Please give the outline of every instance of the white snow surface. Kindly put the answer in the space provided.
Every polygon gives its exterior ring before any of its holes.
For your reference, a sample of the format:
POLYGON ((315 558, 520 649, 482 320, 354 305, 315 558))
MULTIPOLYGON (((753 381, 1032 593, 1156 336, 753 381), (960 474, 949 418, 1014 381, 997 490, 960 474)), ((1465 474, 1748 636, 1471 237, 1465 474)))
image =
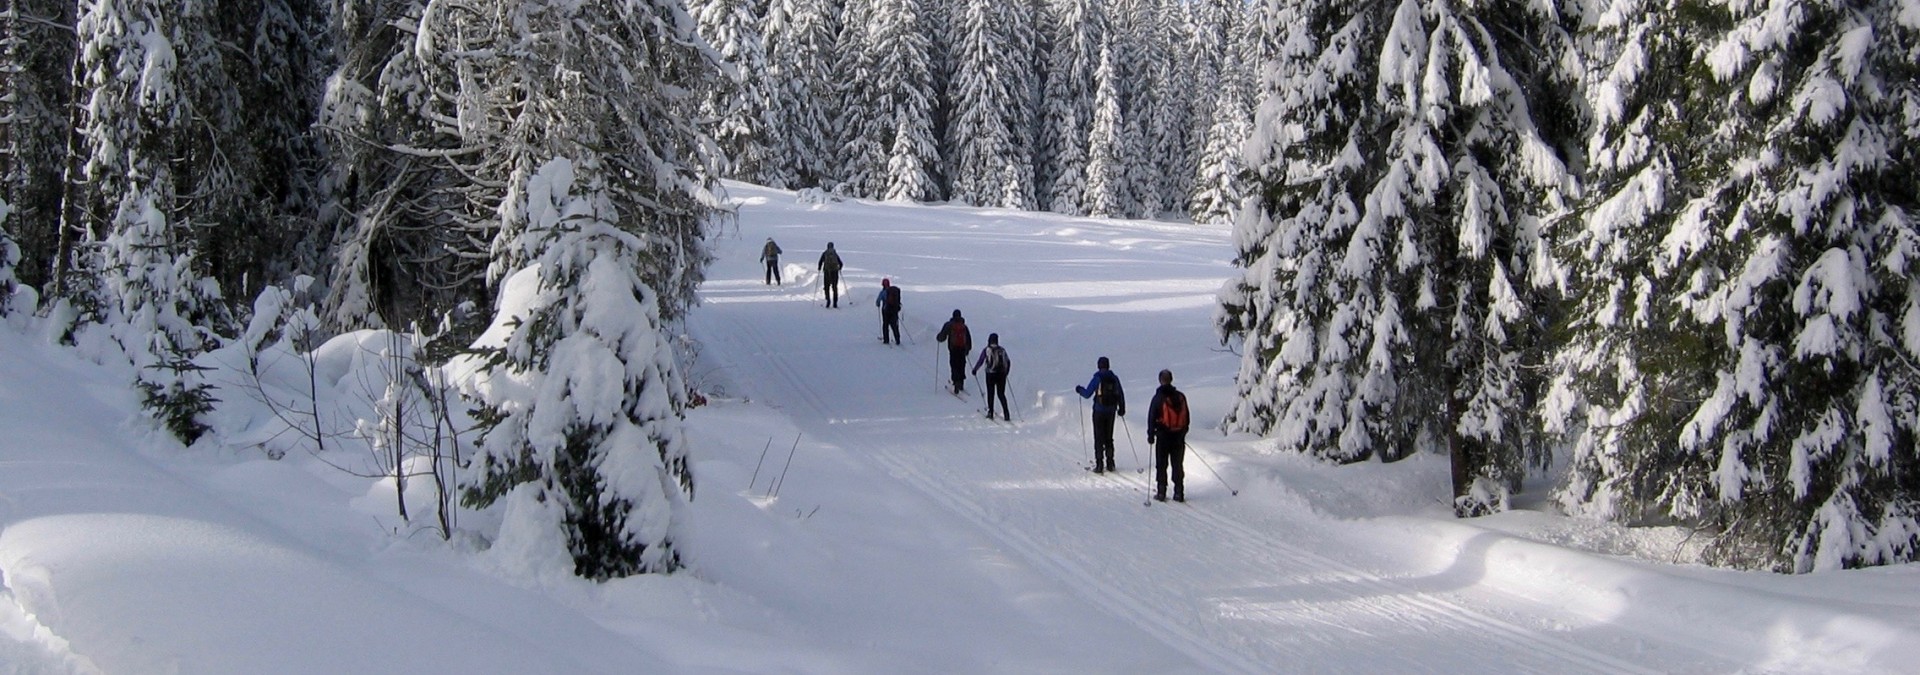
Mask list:
MULTIPOLYGON (((1510 672, 1549 673, 1911 672, 1920 659, 1920 566, 1784 576, 1712 569, 1688 562, 1698 543, 1675 529, 1631 530, 1560 516, 1545 505, 1546 479, 1535 479, 1512 512, 1468 521, 1451 518, 1444 457, 1334 468, 1197 426, 1187 461, 1189 504, 1146 504, 1144 414, 1156 371, 1170 367, 1200 423, 1226 410, 1238 362, 1210 332, 1214 290, 1232 276, 1230 232, 1210 226, 1071 218, 1014 211, 799 199, 792 193, 731 184, 741 218, 726 228, 689 329, 700 350, 688 376, 712 401, 687 415, 698 493, 678 527, 688 572, 593 583, 551 574, 559 541, 485 513, 462 516, 472 534, 448 542, 395 518, 391 483, 351 476, 329 465, 357 461, 297 451, 269 460, 257 440, 211 439, 186 449, 168 442, 140 417, 129 371, 95 365, 47 343, 45 327, 16 316, 0 330, 0 673, 553 673, 1510 672), (984 420, 979 399, 942 392, 945 360, 931 336, 955 308, 964 311, 978 346, 996 331, 1012 357, 1013 423, 984 420), (1109 356, 1131 395, 1114 476, 1089 474, 1084 404, 1071 390, 1088 379, 1097 356, 1109 356), (906 346, 882 346, 873 302, 881 277, 904 287, 906 346), (812 261, 833 240, 847 264, 841 308, 823 308, 812 261), (757 253, 769 235, 787 251, 785 286, 763 286, 757 253)), ((222 415, 247 416, 250 398, 227 390, 222 415)))

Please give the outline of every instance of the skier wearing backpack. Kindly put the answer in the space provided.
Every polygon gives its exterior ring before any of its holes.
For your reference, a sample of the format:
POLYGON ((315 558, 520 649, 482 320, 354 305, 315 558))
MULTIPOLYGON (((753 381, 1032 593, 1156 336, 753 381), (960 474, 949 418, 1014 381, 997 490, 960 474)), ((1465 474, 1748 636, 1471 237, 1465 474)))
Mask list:
POLYGON ((1183 464, 1190 418, 1186 397, 1172 385, 1173 376, 1170 370, 1161 370, 1158 376, 1160 384, 1150 402, 1148 418, 1147 440, 1154 447, 1156 492, 1153 499, 1166 502, 1169 464, 1171 468, 1174 502, 1184 502, 1184 471, 1183 464))
POLYGON ((843 263, 832 242, 829 242, 820 257, 816 268, 823 273, 823 292, 826 297, 826 306, 830 308, 837 308, 839 296, 839 278, 843 263))
POLYGON ((1097 359, 1097 370, 1086 386, 1076 386, 1075 391, 1084 398, 1092 398, 1095 455, 1093 469, 1096 474, 1116 470, 1114 458, 1115 448, 1113 434, 1116 415, 1124 417, 1126 407, 1124 393, 1119 379, 1109 368, 1110 363, 1108 357, 1102 356, 1097 359))
POLYGON ((778 285, 782 283, 778 259, 783 252, 773 238, 769 237, 764 244, 761 259, 766 264, 766 285, 778 285))
POLYGON ((881 290, 877 296, 875 304, 881 310, 882 326, 881 341, 885 344, 889 342, 889 332, 891 332, 891 344, 900 345, 899 317, 902 305, 900 288, 891 284, 889 279, 883 277, 881 290))
POLYGON ((950 368, 954 394, 958 395, 964 392, 964 382, 966 375, 966 359, 970 352, 970 334, 960 310, 955 309, 949 321, 944 324, 936 335, 936 341, 948 342, 950 368))
POLYGON ((997 395, 1004 421, 1010 421, 1010 407, 1007 402, 1006 386, 1011 364, 1005 350, 999 343, 997 333, 990 333, 987 345, 980 354, 973 367, 971 373, 978 374, 983 366, 986 368, 985 395, 987 405, 986 416, 989 420, 994 417, 994 403, 997 395))

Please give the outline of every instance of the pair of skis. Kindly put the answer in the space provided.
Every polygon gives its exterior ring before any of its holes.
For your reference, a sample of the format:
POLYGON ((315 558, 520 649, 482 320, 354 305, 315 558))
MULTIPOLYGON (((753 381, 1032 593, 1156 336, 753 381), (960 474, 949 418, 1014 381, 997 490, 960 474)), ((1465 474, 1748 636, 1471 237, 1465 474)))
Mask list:
MULTIPOLYGON (((1117 469, 1103 472, 1095 472, 1090 465, 1082 465, 1083 470, 1099 475, 1103 473, 1106 474, 1116 474, 1120 473, 1117 469)), ((1152 507, 1156 500, 1150 495, 1143 501, 1143 507, 1152 507)), ((1138 468, 1135 473, 1145 474, 1145 468, 1138 468)), ((1183 500, 1177 502, 1183 504, 1188 503, 1183 500)))

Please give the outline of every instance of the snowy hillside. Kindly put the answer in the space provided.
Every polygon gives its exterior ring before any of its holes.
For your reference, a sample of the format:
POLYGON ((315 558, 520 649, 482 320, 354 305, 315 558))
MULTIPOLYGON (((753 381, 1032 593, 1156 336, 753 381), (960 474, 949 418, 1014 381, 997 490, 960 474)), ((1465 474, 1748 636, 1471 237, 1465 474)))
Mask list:
MULTIPOLYGON (((687 416, 698 490, 680 537, 689 572, 592 584, 567 575, 563 553, 528 545, 485 547, 503 525, 493 513, 463 513, 469 534, 448 543, 393 516, 393 485, 348 474, 368 458, 347 451, 268 458, 258 449, 276 440, 231 436, 183 449, 140 422, 130 374, 94 365, 47 344, 44 325, 18 317, 0 334, 0 673, 1267 672, 1904 672, 1920 662, 1920 581, 1914 565, 1789 577, 1718 570, 1686 564, 1698 544, 1676 530, 1628 531, 1544 513, 1537 478, 1520 510, 1471 521, 1452 518, 1444 459, 1333 468, 1202 427, 1225 412, 1239 358, 1218 346, 1211 327, 1215 291, 1234 273, 1225 229, 975 209, 797 199, 793 193, 733 185, 741 217, 724 231, 689 328, 697 358, 687 376, 711 401, 687 416), (1186 505, 1149 503, 1144 408, 1159 369, 1171 369, 1195 411, 1186 505), (957 308, 980 344, 996 332, 1012 357, 1012 423, 984 420, 981 401, 943 392, 945 358, 932 335, 957 308), (1085 402, 1072 393, 1107 355, 1130 397, 1114 475, 1090 474, 1085 402), (881 345, 874 298, 883 277, 903 287, 905 346, 881 345), (814 258, 832 241, 847 264, 840 308, 823 308, 814 258), (769 236, 785 249, 782 286, 765 286, 757 256, 769 236)), ((243 392, 222 390, 224 429, 267 418, 243 392)))

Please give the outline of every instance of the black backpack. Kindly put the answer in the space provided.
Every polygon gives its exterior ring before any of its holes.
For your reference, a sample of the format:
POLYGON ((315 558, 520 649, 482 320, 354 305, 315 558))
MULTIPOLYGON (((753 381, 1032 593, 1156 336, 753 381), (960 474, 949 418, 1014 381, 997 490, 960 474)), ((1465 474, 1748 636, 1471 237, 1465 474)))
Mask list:
POLYGON ((898 286, 889 286, 885 291, 883 303, 883 307, 886 311, 893 312, 899 311, 901 307, 901 292, 898 286))
POLYGON ((1105 407, 1116 407, 1120 401, 1120 386, 1115 375, 1109 372, 1098 378, 1093 399, 1095 404, 1105 407))

